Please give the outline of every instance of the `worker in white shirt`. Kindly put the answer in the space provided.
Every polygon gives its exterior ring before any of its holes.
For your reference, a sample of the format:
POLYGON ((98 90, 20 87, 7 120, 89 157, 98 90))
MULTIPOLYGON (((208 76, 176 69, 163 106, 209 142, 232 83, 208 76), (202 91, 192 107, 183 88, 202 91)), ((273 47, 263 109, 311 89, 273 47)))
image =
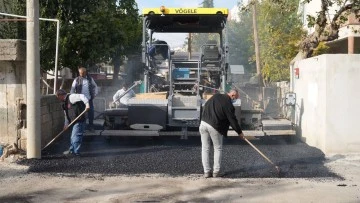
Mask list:
POLYGON ((128 83, 124 83, 122 88, 115 93, 113 97, 113 103, 111 104, 111 108, 118 107, 126 107, 128 104, 128 100, 131 98, 136 96, 135 92, 131 89, 132 90, 127 91, 129 87, 129 85, 128 83))
POLYGON ((67 155, 69 154, 80 155, 79 151, 82 141, 83 134, 85 129, 85 123, 86 119, 85 115, 80 116, 82 112, 91 110, 90 109, 89 101, 84 94, 67 94, 65 90, 60 89, 56 91, 56 96, 60 101, 64 102, 62 106, 64 111, 65 117, 64 129, 66 129, 71 122, 77 119, 75 123, 72 128, 70 147, 68 151, 63 153, 67 155))

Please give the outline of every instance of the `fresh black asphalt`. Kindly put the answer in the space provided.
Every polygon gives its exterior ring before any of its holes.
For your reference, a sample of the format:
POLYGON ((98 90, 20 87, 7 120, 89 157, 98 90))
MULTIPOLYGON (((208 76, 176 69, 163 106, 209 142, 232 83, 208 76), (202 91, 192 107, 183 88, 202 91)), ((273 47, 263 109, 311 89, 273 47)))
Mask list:
MULTIPOLYGON (((201 163, 201 144, 200 137, 190 137, 186 140, 182 140, 178 137, 114 137, 107 139, 104 137, 84 137, 81 150, 82 154, 81 157, 66 156, 61 153, 68 148, 69 138, 69 133, 67 133, 42 152, 42 159, 20 160, 19 164, 31 166, 28 171, 38 173, 56 173, 87 174, 92 173, 106 175, 119 175, 158 174, 173 176, 186 176, 192 174, 202 175, 203 171, 201 163)), ((251 142, 277 165, 280 167, 281 171, 280 177, 273 165, 270 164, 251 147, 245 142, 236 137, 224 138, 222 166, 227 178, 291 178, 340 177, 330 171, 324 164, 327 161, 324 155, 319 149, 309 146, 302 142, 298 142, 289 144, 282 139, 254 140, 251 142)))

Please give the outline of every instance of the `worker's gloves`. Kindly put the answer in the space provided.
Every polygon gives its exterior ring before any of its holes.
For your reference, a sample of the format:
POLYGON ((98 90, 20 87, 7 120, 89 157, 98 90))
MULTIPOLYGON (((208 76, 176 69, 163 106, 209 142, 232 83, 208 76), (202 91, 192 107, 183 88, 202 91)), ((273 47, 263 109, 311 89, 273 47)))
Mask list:
POLYGON ((109 105, 109 108, 112 109, 116 108, 116 103, 115 102, 111 102, 109 105))
POLYGON ((241 139, 244 139, 244 134, 242 133, 240 133, 239 136, 241 139))
POLYGON ((90 105, 88 104, 90 103, 86 104, 86 109, 84 110, 89 111, 90 109, 90 105))

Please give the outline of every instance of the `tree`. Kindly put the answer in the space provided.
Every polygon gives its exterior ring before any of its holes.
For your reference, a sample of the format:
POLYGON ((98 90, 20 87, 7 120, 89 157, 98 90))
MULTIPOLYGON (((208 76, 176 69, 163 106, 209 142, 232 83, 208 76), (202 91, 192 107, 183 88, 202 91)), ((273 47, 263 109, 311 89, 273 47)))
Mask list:
POLYGON ((119 2, 118 10, 121 10, 116 17, 117 17, 117 24, 119 24, 122 30, 122 31, 118 37, 115 36, 114 40, 118 39, 123 39, 121 46, 114 49, 110 51, 110 56, 114 65, 114 77, 113 75, 114 80, 117 79, 120 68, 121 62, 124 55, 131 55, 135 53, 140 53, 141 48, 142 36, 142 22, 138 15, 138 9, 136 4, 134 0, 123 0, 119 2), (125 22, 124 19, 128 19, 125 22))
POLYGON ((240 22, 232 21, 228 21, 227 26, 228 30, 227 31, 229 50, 229 64, 239 64, 243 65, 247 73, 254 73, 256 72, 254 64, 251 59, 253 55, 254 51, 252 29, 251 12, 242 12, 238 15, 240 15, 240 22))
POLYGON ((75 65, 78 63, 85 63, 90 66, 96 63, 105 61, 111 61, 114 65, 114 79, 117 79, 119 68, 125 55, 139 50, 141 39, 141 25, 139 16, 137 6, 134 0, 110 1, 100 1, 96 0, 88 1, 71 1, 72 4, 67 4, 68 1, 64 0, 63 4, 64 8, 60 15, 64 22, 69 22, 64 27, 63 40, 64 48, 61 52, 65 54, 63 64, 75 65))
MULTIPOLYGON (((267 84, 274 81, 285 80, 289 80, 288 63, 293 63, 297 60, 311 57, 316 49, 320 54, 324 49, 324 42, 333 40, 338 38, 339 29, 342 23, 346 21, 349 14, 353 12, 358 20, 360 17, 360 0, 320 0, 321 4, 321 8, 316 17, 308 16, 309 27, 315 27, 315 31, 306 37, 303 30, 302 32, 297 13, 298 2, 291 0, 266 0, 259 3, 259 12, 258 16, 259 24, 260 41, 262 72, 264 80, 267 84), (329 17, 329 8, 336 5, 338 8, 332 18, 329 17)), ((241 10, 245 11, 249 11, 249 4, 241 10)), ((312 0, 306 0, 302 3, 308 3, 312 0)))
MULTIPOLYGON (((24 19, 25 18, 20 18, 19 21, 15 21, 3 22, 0 25, 0 38, 3 39, 21 39, 25 40, 26 38, 26 25, 24 19)), ((3 0, 1 10, 5 13, 15 14, 19 14, 25 16, 26 14, 26 1, 24 0, 3 0), (22 11, 19 13, 15 12, 17 11, 22 11)), ((1 18, 14 19, 13 17, 1 16, 0 17, 1 18)))
MULTIPOLYGON (((266 87, 272 82, 285 80, 289 80, 289 76, 288 65, 291 60, 296 54, 298 50, 297 44, 298 45, 304 33, 302 30, 302 25, 297 14, 298 0, 287 0, 280 3, 273 0, 264 0, 257 3, 257 22, 260 53, 260 58, 261 74, 263 83, 266 87)), ((254 43, 254 37, 251 29, 253 23, 251 17, 254 9, 250 9, 252 2, 240 11, 241 24, 249 31, 245 34, 252 42, 246 44, 250 59, 248 64, 251 64, 256 61, 254 43)), ((244 40, 243 37, 234 40, 239 42, 244 40)))
MULTIPOLYGON (((292 63, 298 60, 310 57, 315 49, 316 49, 321 42, 331 41, 337 39, 339 36, 339 29, 342 23, 346 21, 349 14, 354 13, 357 19, 360 19, 360 0, 321 0, 321 10, 318 12, 316 17, 312 16, 307 17, 309 22, 308 27, 315 27, 315 31, 302 40, 299 47, 299 51, 297 55, 293 60, 292 63), (329 10, 333 6, 339 7, 338 8, 330 19, 329 10)), ((311 2, 310 0, 306 0, 305 3, 311 2)))
POLYGON ((214 7, 214 3, 213 0, 205 0, 201 3, 203 8, 213 8, 214 7))
POLYGON ((301 39, 304 35, 304 31, 302 29, 302 25, 297 14, 299 0, 289 0, 282 2, 282 4, 277 3, 270 0, 264 0, 257 5, 259 10, 258 18, 258 22, 260 46, 260 58, 262 70, 261 71, 265 87, 267 86, 272 82, 287 80, 289 80, 289 76, 288 65, 296 54, 298 50, 297 46, 301 39))
MULTIPOLYGON (((50 18, 59 19, 61 24, 60 31, 59 61, 61 65, 75 70, 80 63, 85 64, 90 67, 99 62, 113 62, 115 66, 115 80, 121 63, 125 55, 140 51, 141 35, 141 23, 137 7, 135 0, 66 0, 44 0, 40 2, 40 16, 44 18, 50 18)), ((54 67, 55 43, 56 23, 40 21, 40 54, 41 66, 43 69, 50 70, 54 67)), ((15 14, 22 15, 26 15, 26 0, 18 0, 11 6, 15 14)), ((10 31, 13 32, 14 28, 10 31)))
MULTIPOLYGON (((191 35, 191 48, 192 48, 191 52, 200 52, 201 48, 202 45, 207 43, 210 40, 215 40, 219 37, 218 36, 217 34, 201 33, 194 33, 192 34, 191 35)), ((201 4, 202 6, 200 7, 205 8, 213 8, 214 6, 213 0, 204 0, 201 4)))

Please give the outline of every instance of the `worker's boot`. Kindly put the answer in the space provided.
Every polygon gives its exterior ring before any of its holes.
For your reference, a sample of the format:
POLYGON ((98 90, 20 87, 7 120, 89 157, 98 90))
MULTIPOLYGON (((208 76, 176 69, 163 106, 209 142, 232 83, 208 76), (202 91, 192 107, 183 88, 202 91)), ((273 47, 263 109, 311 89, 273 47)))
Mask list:
POLYGON ((212 177, 212 173, 210 172, 205 172, 204 174, 204 178, 208 178, 212 177))
POLYGON ((64 155, 69 156, 73 155, 73 151, 69 149, 69 150, 64 151, 63 154, 64 155))
POLYGON ((221 172, 215 172, 211 175, 215 178, 221 177, 225 176, 225 173, 221 172))

